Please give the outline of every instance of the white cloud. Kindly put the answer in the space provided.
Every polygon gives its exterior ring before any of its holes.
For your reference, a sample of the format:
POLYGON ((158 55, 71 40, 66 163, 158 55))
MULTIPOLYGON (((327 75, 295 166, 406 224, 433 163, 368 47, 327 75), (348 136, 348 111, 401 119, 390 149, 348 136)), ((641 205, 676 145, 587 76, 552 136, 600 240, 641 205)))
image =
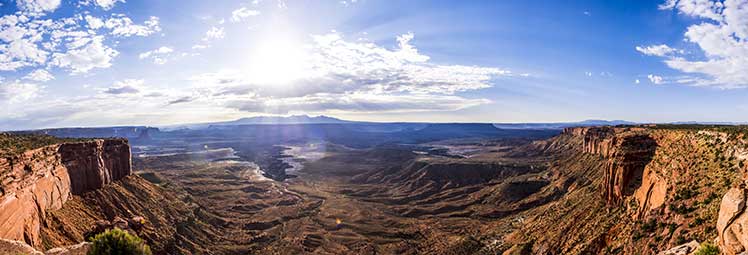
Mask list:
POLYGON ((0 45, 0 70, 14 70, 17 68, 27 66, 46 63, 45 62, 49 53, 41 49, 31 40, 26 39, 12 40, 9 44, 0 45))
POLYGON ((249 9, 245 7, 242 7, 242 8, 232 11, 232 16, 230 20, 230 21, 235 23, 243 20, 249 17, 254 16, 260 15, 260 11, 254 10, 249 9))
POLYGON ((197 44, 190 47, 193 49, 199 50, 209 48, 209 45, 201 44, 197 44))
POLYGON ((640 80, 639 79, 635 79, 634 83, 636 84, 640 84, 640 80))
POLYGON ((139 59, 146 59, 150 58, 154 63, 159 64, 166 64, 168 55, 174 51, 172 48, 164 46, 160 47, 160 48, 139 54, 139 59))
POLYGON ((105 68, 110 67, 112 58, 117 56, 117 51, 109 45, 118 43, 108 40, 106 34, 97 35, 98 30, 104 30, 113 35, 124 37, 136 35, 145 36, 160 30, 157 17, 151 17, 141 25, 136 25, 126 16, 122 14, 116 14, 105 20, 89 15, 76 15, 67 18, 47 19, 40 19, 20 14, 11 14, 0 17, 0 71, 14 71, 20 68, 28 67, 51 70, 50 67, 60 67, 67 68, 76 74, 86 72, 93 68, 105 68))
MULTIPOLYGON (((491 81, 499 76, 526 77, 522 75, 513 75, 510 71, 489 67, 431 64, 428 56, 422 54, 410 43, 414 37, 412 32, 398 37, 397 49, 388 49, 369 42, 348 41, 336 33, 312 36, 312 43, 305 47, 308 58, 303 61, 292 59, 288 61, 305 63, 305 75, 276 86, 257 81, 250 71, 225 70, 220 72, 203 74, 190 78, 193 82, 193 95, 183 95, 191 100, 179 100, 182 104, 221 103, 227 107, 242 111, 275 113, 340 111, 363 112, 446 111, 457 110, 491 102, 487 99, 462 97, 459 93, 491 87, 491 81)), ((280 70, 281 75, 291 75, 280 70)), ((282 68, 287 65, 278 65, 282 68)))
POLYGON ((33 16, 39 16, 44 15, 45 12, 51 12, 57 9, 60 5, 61 0, 16 0, 17 7, 23 12, 33 16))
POLYGON ((671 68, 686 73, 687 77, 682 77, 674 80, 679 83, 696 86, 708 86, 728 89, 748 87, 748 35, 748 0, 726 0, 722 1, 708 0, 690 0, 686 1, 668 0, 659 7, 664 10, 676 10, 682 14, 704 20, 700 24, 690 25, 684 35, 686 41, 694 44, 700 48, 704 57, 698 56, 690 58, 675 56, 665 56, 664 63, 671 68))
POLYGON ((124 3, 125 3, 125 0, 88 0, 94 2, 95 4, 105 10, 109 10, 113 8, 115 4, 119 2, 124 3))
POLYGON ((637 45, 636 50, 646 55, 653 56, 658 56, 662 57, 678 51, 664 44, 661 45, 654 45, 643 47, 645 46, 638 46, 637 45))
POLYGON ((208 41, 218 39, 223 39, 225 36, 224 28, 222 27, 211 27, 206 33, 204 38, 203 39, 204 41, 208 41))
POLYGON ((118 95, 133 94, 137 94, 144 90, 143 88, 144 80, 140 79, 125 79, 127 80, 119 81, 115 82, 112 87, 110 87, 102 91, 103 93, 107 94, 118 95))
POLYGON ((103 20, 99 18, 91 16, 92 15, 86 15, 85 18, 89 28, 94 29, 98 29, 105 26, 105 24, 103 20))
POLYGON ((646 77, 654 84, 661 84, 663 83, 663 79, 662 77, 657 75, 650 74, 646 77))
POLYGON ((49 81, 55 79, 55 78, 52 74, 47 71, 43 69, 38 69, 36 70, 31 72, 24 76, 24 79, 36 81, 43 82, 49 81))
POLYGON ((54 53, 51 65, 70 69, 74 73, 85 73, 94 68, 107 68, 111 66, 112 59, 117 56, 119 52, 103 44, 104 37, 100 36, 96 36, 86 45, 78 49, 70 50, 64 53, 54 53))
POLYGON ((356 112, 412 112, 435 111, 453 111, 489 103, 488 99, 468 99, 456 96, 438 95, 388 95, 357 93, 350 94, 321 94, 290 98, 272 98, 264 99, 236 100, 227 102, 227 106, 241 111, 257 113, 288 114, 294 112, 326 112, 333 111, 356 112))
POLYGON ((721 19, 721 13, 726 6, 720 1, 700 0, 666 0, 663 4, 658 7, 662 10, 677 9, 682 13, 687 15, 692 16, 717 20, 721 19))
POLYGON ((38 85, 29 83, 21 83, 16 81, 4 83, 0 82, 0 102, 4 102, 15 103, 31 99, 37 96, 41 89, 38 85))
POLYGON ((420 53, 410 42, 414 36, 410 33, 397 37, 399 48, 390 50, 368 42, 353 42, 345 41, 339 34, 334 33, 313 37, 314 43, 311 48, 311 59, 313 71, 344 86, 351 84, 371 91, 388 92, 407 92, 452 94, 459 92, 490 87, 489 81, 496 76, 508 76, 512 73, 503 69, 473 66, 451 65, 436 65, 428 62, 429 57, 420 53))
POLYGON ((157 32, 161 31, 159 24, 159 18, 152 16, 142 25, 137 25, 128 17, 123 14, 114 14, 111 18, 107 19, 104 25, 107 28, 111 30, 111 34, 117 36, 129 37, 130 36, 147 36, 157 32))
POLYGON ((592 72, 586 71, 585 74, 586 76, 590 77, 594 74, 592 72))
POLYGON ((207 31, 206 32, 204 36, 201 40, 201 43, 196 44, 192 46, 192 49, 199 50, 209 48, 212 46, 212 41, 223 39, 225 36, 224 28, 222 27, 217 27, 213 26, 207 31))
POLYGON ((348 6, 354 4, 355 4, 359 1, 357 0, 341 0, 340 3, 347 7, 348 6))

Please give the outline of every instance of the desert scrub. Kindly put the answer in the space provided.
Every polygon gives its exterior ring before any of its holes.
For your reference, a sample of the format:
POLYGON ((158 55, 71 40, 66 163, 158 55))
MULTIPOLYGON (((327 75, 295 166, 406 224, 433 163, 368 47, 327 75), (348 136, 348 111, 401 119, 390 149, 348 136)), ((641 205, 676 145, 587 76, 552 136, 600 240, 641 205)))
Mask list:
POLYGON ((717 246, 712 244, 708 242, 704 242, 694 254, 695 255, 718 255, 721 253, 720 252, 717 246))
POLYGON ((40 148, 49 145, 66 142, 84 141, 87 139, 63 138, 59 138, 47 135, 28 133, 6 133, 0 132, 0 157, 6 157, 11 156, 28 150, 40 148))
POLYGON ((114 228, 114 229, 98 234, 91 239, 92 245, 87 255, 152 255, 149 246, 144 243, 142 239, 118 228, 114 228))

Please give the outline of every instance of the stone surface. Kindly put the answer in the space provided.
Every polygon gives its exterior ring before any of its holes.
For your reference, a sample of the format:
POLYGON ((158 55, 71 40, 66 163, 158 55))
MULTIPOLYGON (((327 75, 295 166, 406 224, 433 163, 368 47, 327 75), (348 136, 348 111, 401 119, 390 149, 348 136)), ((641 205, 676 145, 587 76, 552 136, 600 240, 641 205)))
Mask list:
POLYGON ((83 242, 78 244, 69 246, 54 248, 49 250, 44 253, 46 255, 86 255, 90 249, 91 247, 91 243, 87 242, 83 242))
POLYGON ((664 251, 658 253, 658 255, 688 255, 694 253, 700 246, 699 242, 692 240, 691 242, 680 245, 664 251))
POLYGON ((745 212, 746 202, 746 190, 744 186, 731 189, 724 195, 721 203, 717 222, 718 240, 719 245, 724 254, 732 255, 745 252, 748 245, 748 216, 745 212))
POLYGON ((25 243, 20 241, 4 239, 0 238, 0 254, 19 254, 40 255, 44 254, 36 250, 32 247, 25 243))
POLYGON ((586 127, 582 128, 565 128, 564 133, 583 138, 583 152, 600 155, 607 160, 602 192, 607 202, 612 205, 619 205, 625 196, 629 196, 638 193, 637 199, 643 208, 653 208, 662 205, 667 189, 667 183, 662 181, 658 175, 650 171, 645 171, 646 166, 652 159, 657 148, 657 142, 649 135, 636 132, 638 129, 626 128, 602 127, 586 127))
POLYGON ((40 224, 43 220, 47 211, 61 208, 64 203, 73 195, 77 195, 100 188, 106 184, 130 174, 131 170, 130 148, 127 140, 117 139, 98 139, 93 141, 52 145, 29 151, 10 157, 0 158, 0 238, 23 241, 38 248, 41 243, 39 236, 40 224))
POLYGON ((13 240, 4 239, 0 238, 0 254, 4 255, 7 254, 14 255, 18 254, 29 255, 86 255, 89 250, 92 244, 88 242, 83 242, 78 244, 62 247, 54 248, 49 250, 45 252, 41 252, 32 247, 24 242, 13 240))

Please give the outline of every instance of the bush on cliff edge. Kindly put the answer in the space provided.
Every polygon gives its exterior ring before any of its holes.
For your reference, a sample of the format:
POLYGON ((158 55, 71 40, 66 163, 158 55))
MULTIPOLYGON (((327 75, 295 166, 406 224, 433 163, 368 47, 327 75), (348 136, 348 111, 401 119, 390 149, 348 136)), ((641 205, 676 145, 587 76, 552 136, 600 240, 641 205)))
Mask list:
POLYGON ((719 249, 717 246, 707 242, 701 244, 700 248, 693 254, 696 255, 719 255, 720 253, 719 249))
POLYGON ((114 229, 101 233, 93 237, 91 241, 92 245, 87 255, 152 255, 149 246, 144 243, 142 239, 118 228, 114 228, 114 229))

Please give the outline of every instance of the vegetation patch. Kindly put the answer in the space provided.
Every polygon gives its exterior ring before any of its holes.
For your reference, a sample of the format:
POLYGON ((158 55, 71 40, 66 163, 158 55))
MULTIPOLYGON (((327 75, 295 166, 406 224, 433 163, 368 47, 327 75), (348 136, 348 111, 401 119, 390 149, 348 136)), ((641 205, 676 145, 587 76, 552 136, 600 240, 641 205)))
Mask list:
POLYGON ((36 134, 27 134, 5 133, 0 133, 0 157, 6 157, 15 155, 25 151, 35 149, 54 144, 87 140, 88 139, 60 138, 48 135, 36 134))
POLYGON ((145 244, 143 240, 136 236, 132 235, 125 231, 118 228, 115 228, 99 234, 91 239, 92 244, 91 248, 87 254, 90 255, 151 255, 150 247, 145 244))

